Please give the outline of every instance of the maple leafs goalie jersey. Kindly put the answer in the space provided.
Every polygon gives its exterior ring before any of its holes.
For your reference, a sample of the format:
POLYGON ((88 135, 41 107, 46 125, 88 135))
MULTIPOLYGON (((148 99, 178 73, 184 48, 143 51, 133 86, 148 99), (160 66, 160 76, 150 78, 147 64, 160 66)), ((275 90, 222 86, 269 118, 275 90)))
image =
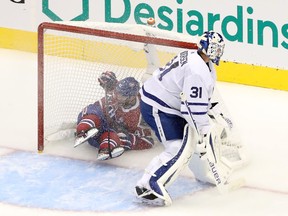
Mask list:
POLYGON ((168 63, 163 67, 158 69, 154 72, 152 77, 145 82, 140 91, 142 100, 146 103, 166 113, 177 115, 186 119, 187 123, 191 123, 191 119, 189 115, 193 115, 193 118, 201 134, 206 134, 209 130, 209 118, 207 114, 210 106, 210 101, 214 89, 216 78, 216 72, 213 63, 210 61, 206 64, 197 51, 189 50, 180 53, 176 56, 168 63), (181 105, 180 93, 183 92, 186 96, 190 111, 189 113, 186 106, 181 105))

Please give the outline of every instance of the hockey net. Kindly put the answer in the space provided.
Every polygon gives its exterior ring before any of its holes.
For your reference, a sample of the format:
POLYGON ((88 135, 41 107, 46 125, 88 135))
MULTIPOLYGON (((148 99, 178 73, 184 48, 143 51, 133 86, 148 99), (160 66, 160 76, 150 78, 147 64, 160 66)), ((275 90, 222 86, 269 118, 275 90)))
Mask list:
MULTIPOLYGON (((157 29, 150 26, 140 25, 117 24, 86 22, 56 22, 52 23, 42 23, 38 29, 38 151, 43 151, 45 145, 53 140, 63 138, 68 134, 74 132, 78 113, 87 105, 96 101, 104 96, 104 91, 98 84, 97 79, 103 71, 113 71, 119 80, 128 76, 133 76, 141 83, 158 67, 164 65, 178 53, 186 49, 196 49, 195 38, 190 36, 157 29)), ((227 152, 235 154, 231 150, 236 148, 233 147, 227 152)), ((233 160, 236 158, 232 156, 233 160)))

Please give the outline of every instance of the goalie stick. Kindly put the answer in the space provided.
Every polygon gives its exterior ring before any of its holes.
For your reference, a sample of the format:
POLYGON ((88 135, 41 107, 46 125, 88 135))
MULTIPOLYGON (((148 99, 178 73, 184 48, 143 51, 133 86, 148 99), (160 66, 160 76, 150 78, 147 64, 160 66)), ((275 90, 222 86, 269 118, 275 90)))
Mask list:
MULTIPOLYGON (((206 156, 206 161, 210 168, 210 170, 213 174, 213 175, 215 182, 217 188, 220 193, 223 194, 241 187, 244 186, 245 182, 246 181, 242 178, 236 179, 232 181, 228 182, 230 181, 225 180, 219 171, 219 167, 218 164, 211 161, 210 162, 209 156, 206 156)), ((192 121, 193 125, 190 126, 193 127, 194 127, 196 132, 197 132, 198 138, 198 142, 200 142, 200 134, 195 121, 193 118, 192 113, 189 107, 186 96, 182 91, 180 94, 180 96, 181 100, 184 104, 192 121)), ((230 172, 232 171, 231 169, 230 172)))

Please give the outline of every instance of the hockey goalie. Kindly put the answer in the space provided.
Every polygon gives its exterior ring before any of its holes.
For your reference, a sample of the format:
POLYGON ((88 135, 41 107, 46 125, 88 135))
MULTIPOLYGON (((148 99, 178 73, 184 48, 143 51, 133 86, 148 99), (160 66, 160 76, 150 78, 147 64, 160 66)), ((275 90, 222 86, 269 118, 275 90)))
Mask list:
MULTIPOLYGON (((185 50, 181 52, 169 61, 166 65, 155 70, 150 78, 145 81, 140 91, 141 95, 141 112, 143 117, 153 130, 157 137, 164 147, 164 151, 152 159, 146 168, 144 173, 135 186, 136 197, 146 204, 172 205, 172 200, 166 188, 173 183, 184 167, 188 164, 195 176, 197 180, 214 184, 222 193, 232 185, 229 181, 231 174, 235 168, 233 160, 238 160, 241 164, 242 160, 237 144, 231 141, 233 124, 229 117, 219 109, 219 101, 213 102, 215 92, 216 72, 214 65, 218 65, 223 54, 225 45, 224 40, 222 35, 213 31, 207 31, 199 38, 197 51, 193 50, 185 50)), ((236 184, 242 184, 238 180, 236 184)), ((233 186, 237 187, 233 182, 233 186)))

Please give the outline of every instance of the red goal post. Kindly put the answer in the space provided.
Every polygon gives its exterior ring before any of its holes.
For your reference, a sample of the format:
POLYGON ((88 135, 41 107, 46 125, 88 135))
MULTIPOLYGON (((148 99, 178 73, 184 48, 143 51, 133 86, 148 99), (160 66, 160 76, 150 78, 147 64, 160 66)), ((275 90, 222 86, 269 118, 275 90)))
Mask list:
POLYGON ((76 121, 78 113, 85 106, 89 103, 92 103, 103 95, 102 89, 97 86, 97 76, 106 70, 113 70, 119 79, 125 76, 133 76, 141 82, 145 74, 150 73, 153 68, 164 65, 166 63, 181 50, 186 49, 196 49, 197 45, 193 42, 193 37, 157 29, 149 26, 120 24, 77 22, 56 22, 52 23, 44 22, 38 26, 38 152, 44 151, 44 143, 50 139, 46 138, 56 133, 60 130, 71 128, 76 121), (93 94, 87 97, 92 91, 93 94))

